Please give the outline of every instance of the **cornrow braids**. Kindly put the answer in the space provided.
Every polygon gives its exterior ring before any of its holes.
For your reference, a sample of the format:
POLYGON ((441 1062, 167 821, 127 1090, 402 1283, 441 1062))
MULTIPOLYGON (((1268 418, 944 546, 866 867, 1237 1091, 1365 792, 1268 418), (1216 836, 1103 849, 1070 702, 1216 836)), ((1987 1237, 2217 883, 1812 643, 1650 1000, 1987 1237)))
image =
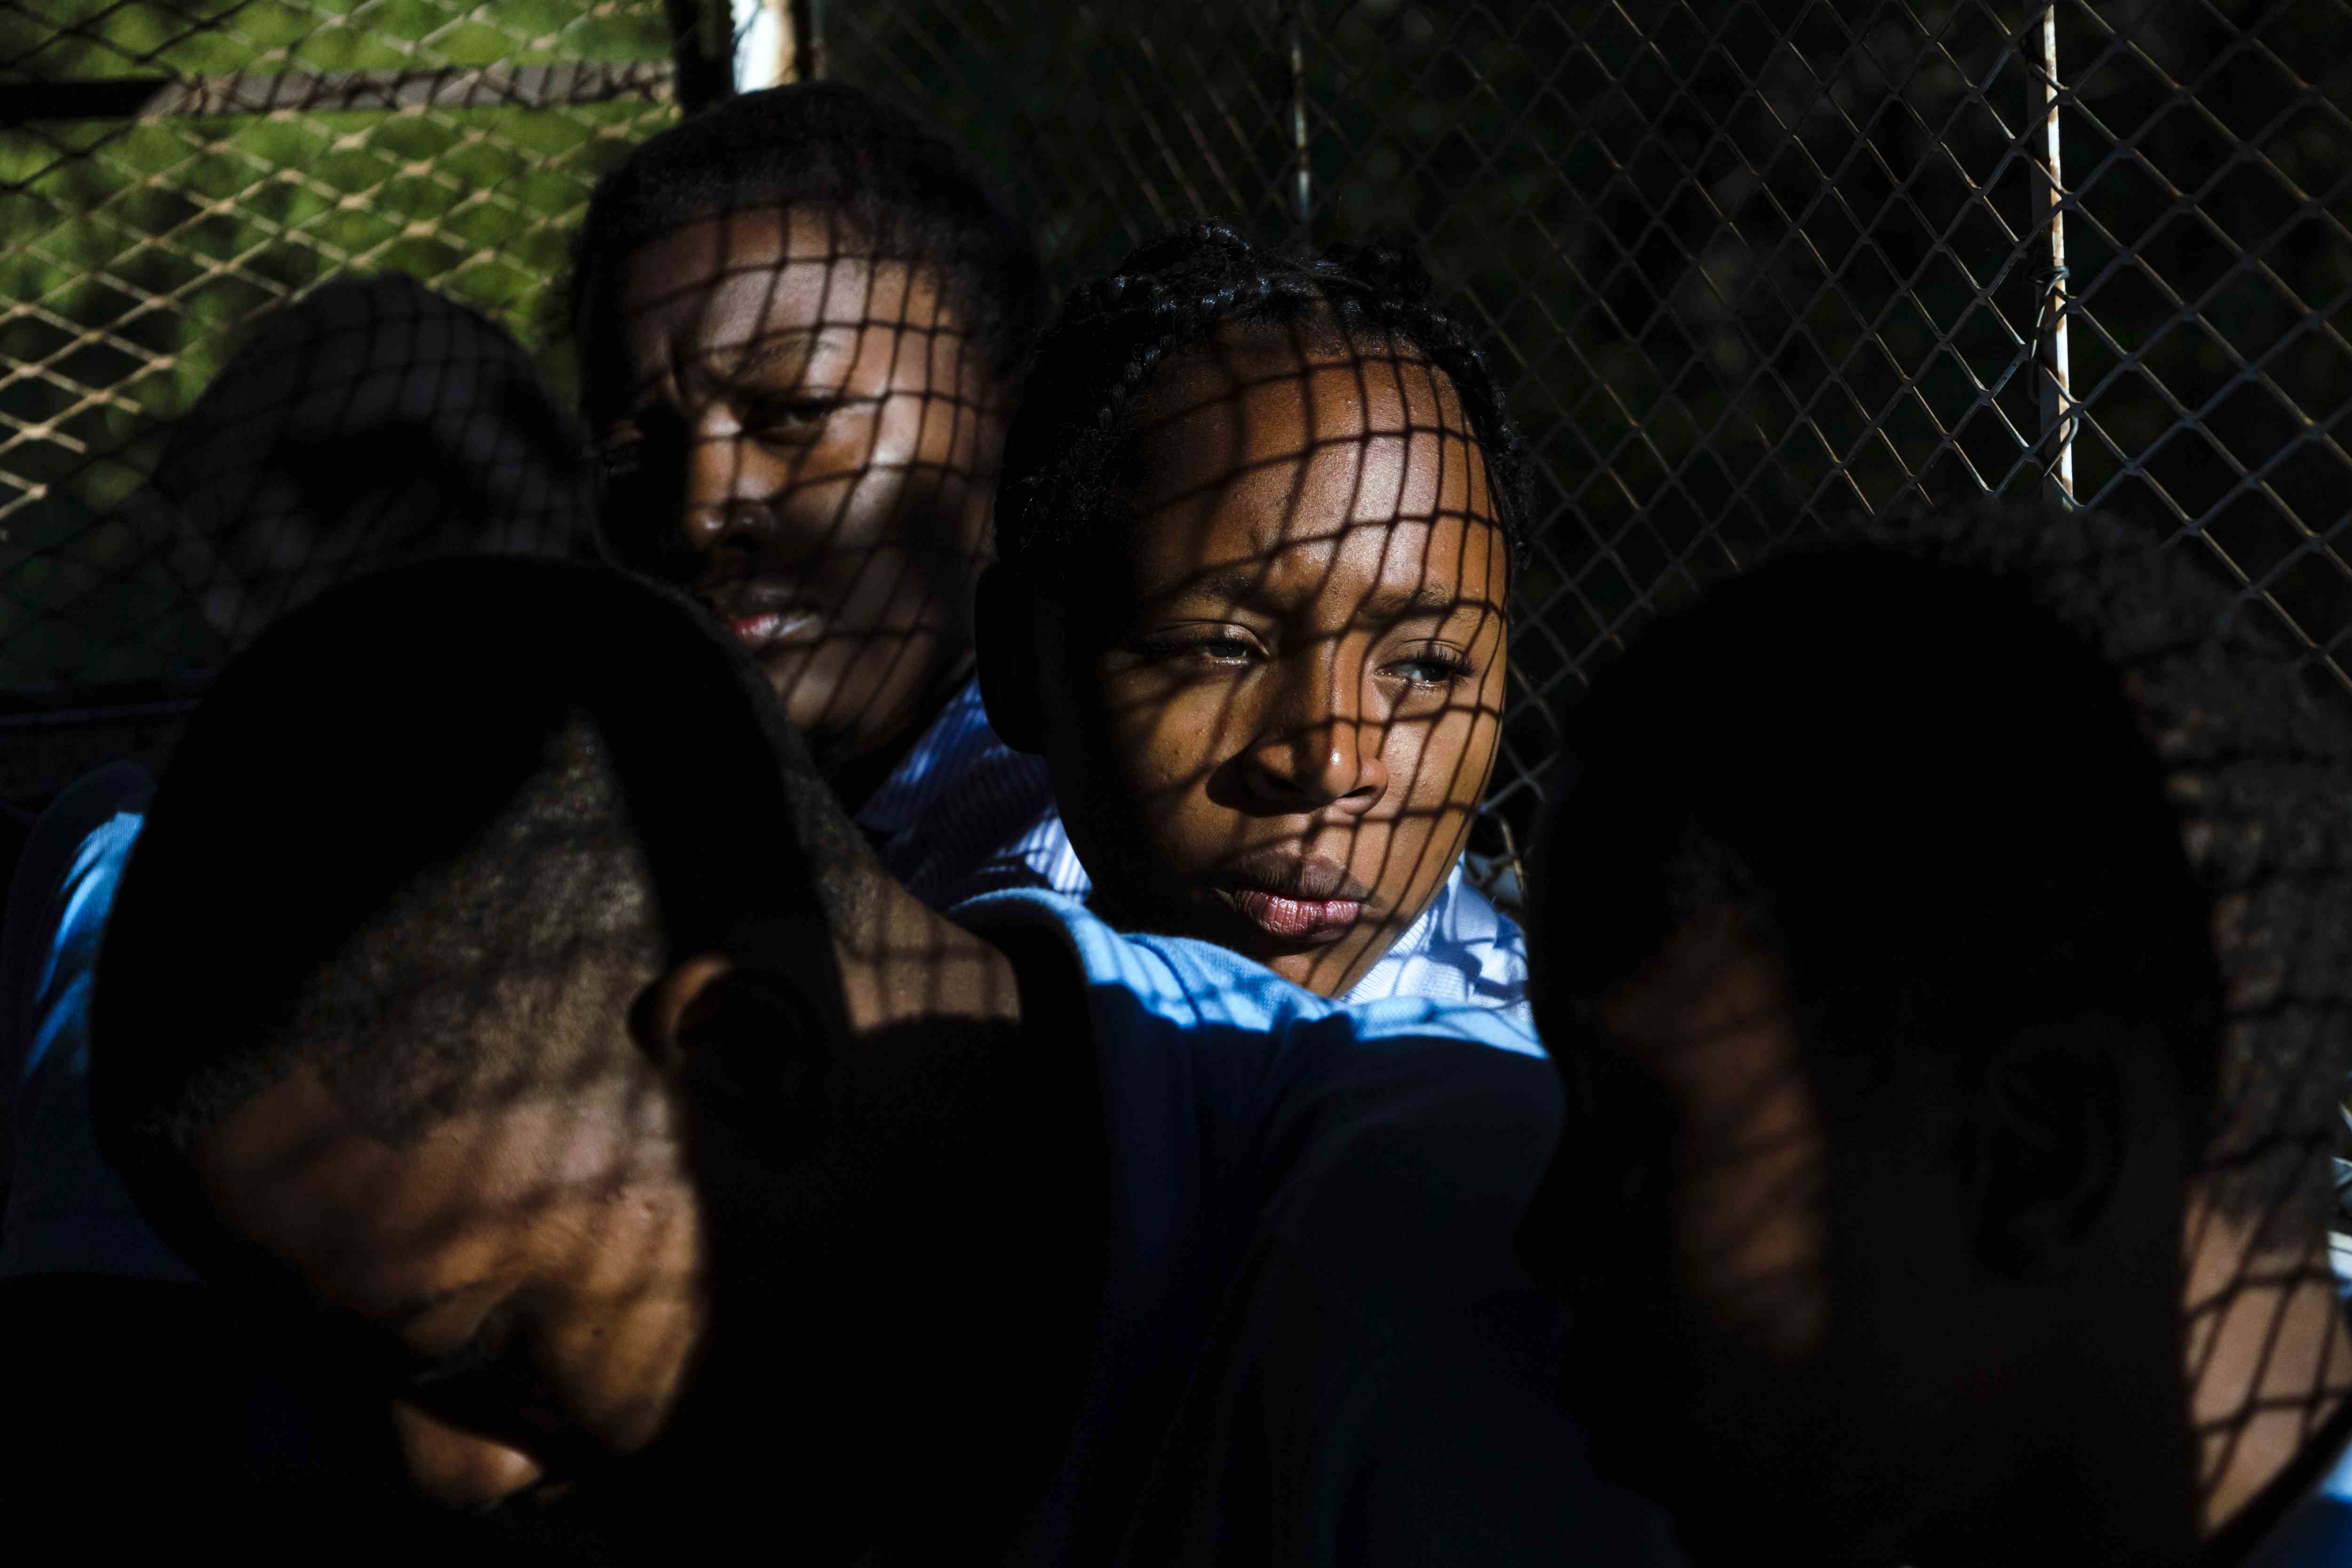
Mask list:
POLYGON ((1524 548, 1528 504, 1526 447, 1484 354, 1460 322, 1428 302, 1432 281, 1414 256, 1391 245, 1340 246, 1307 259, 1261 247, 1223 223, 1183 227, 1139 247, 1109 276, 1075 289, 1038 342, 1022 405, 1008 434, 996 512, 998 558, 1031 575, 1052 575, 1084 542, 1129 520, 1127 500, 1136 482, 1133 408, 1171 355, 1209 342, 1226 326, 1287 328, 1323 346, 1412 352, 1450 381, 1483 454, 1496 515, 1515 558, 1524 548))

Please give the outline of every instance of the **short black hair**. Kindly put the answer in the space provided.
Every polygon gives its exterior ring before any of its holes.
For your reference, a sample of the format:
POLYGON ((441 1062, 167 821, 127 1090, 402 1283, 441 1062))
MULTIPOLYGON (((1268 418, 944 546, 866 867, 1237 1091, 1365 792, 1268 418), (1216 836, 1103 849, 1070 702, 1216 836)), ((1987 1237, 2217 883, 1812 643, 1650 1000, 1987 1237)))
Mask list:
POLYGON ((760 205, 819 207, 842 218, 875 255, 906 260, 938 276, 960 318, 1000 375, 1013 381, 1045 305, 1044 276, 1034 241, 976 167, 940 134, 913 115, 860 89, 835 81, 767 89, 727 99, 642 142, 597 183, 573 247, 571 321, 580 357, 583 408, 592 419, 604 416, 614 386, 626 384, 618 321, 623 262, 633 253, 706 216, 760 205))
POLYGON ((336 582, 406 561, 455 552, 565 555, 590 545, 593 482, 583 439, 514 336, 490 319, 403 275, 335 279, 264 317, 190 409, 169 426, 148 484, 125 506, 156 510, 155 530, 169 536, 175 575, 195 595, 207 622, 234 643, 336 582))
POLYGON ((2193 552, 2097 513, 1987 502, 1909 512, 1848 539, 1785 552, 1653 626, 1567 717, 1566 772, 1529 879, 1540 1008, 1587 1003, 1634 972, 1698 906, 1728 906, 1787 957, 1799 994, 1860 996, 1919 1042, 1993 1047, 2022 1027, 2092 1014, 2153 1030, 2169 1048, 2189 1111, 2213 1133, 2199 1154, 2236 1211, 2312 1218, 2322 1203, 2351 1042, 2344 980, 2352 948, 2352 717, 2309 689, 2274 621, 2230 590, 2193 552))
POLYGON ((2305 1016, 2283 1032, 2246 1014, 2246 952, 2216 941, 2216 900, 2247 891, 2244 841, 2305 868, 2318 847, 2294 819, 2329 793, 2352 803, 2342 717, 2313 706, 2273 628, 2238 613, 2229 596, 2183 557, 2107 516, 1963 504, 1883 522, 1862 537, 1788 552, 1654 626, 1568 714, 1564 775, 1530 872, 1538 1009, 1549 1027, 1590 1027, 1590 1009, 1705 904, 1734 909, 1759 940, 1784 955, 1812 1052, 1878 1042, 1894 1033, 1922 1047, 1987 1052, 2032 1025, 2061 1025, 2087 1012, 2159 1036, 2193 1118, 2220 1084, 2222 1138, 2260 1121, 2263 1136, 2333 1134, 2315 1100, 2290 1119, 2254 1103, 2301 1083, 2311 1096, 2334 1098, 2346 1064, 2313 1054, 2320 1012, 2340 1037, 2343 913, 2352 897, 2342 838, 2326 880, 2274 884, 2253 918, 2281 937, 2320 938, 2306 914, 2325 907, 2332 932, 2299 955, 2286 989, 2305 1016))
MULTIPOLYGON (((630 997, 676 960, 794 920, 793 890, 838 886, 810 868, 863 852, 755 668, 684 598, 599 567, 478 558, 401 568, 333 592, 276 626, 221 675, 176 746, 112 907, 92 999, 92 1095, 101 1142, 151 1214, 189 1234, 187 1166, 200 1140, 256 1093, 309 1065, 360 1125, 397 1142, 442 1117, 584 1062, 621 1039, 630 997)), ((843 910, 809 911, 807 941, 843 910)))
POLYGON ((1917 510, 1888 525, 1890 540, 1924 559, 2000 573, 2031 586, 2036 597, 2096 651, 2116 678, 2156 754, 2200 900, 2222 987, 2211 1135, 2200 1157, 2218 1200, 2240 1215, 2307 1228, 2326 1210, 2335 1155, 2346 1145, 2342 1106, 2352 1058, 2352 713, 2340 689, 2326 682, 2267 605, 2226 578, 2202 540, 2188 534, 2159 542, 2147 530, 2094 513, 1985 504, 1978 508, 1917 510))
POLYGON ((1223 327, 1273 326, 1353 348, 1412 353, 1451 382, 1484 457, 1498 522, 1515 552, 1524 541, 1528 498, 1525 445, 1482 352, 1459 321, 1429 303, 1430 277, 1410 252, 1386 245, 1345 246, 1309 259, 1259 247, 1228 226, 1212 223, 1181 228, 1136 249, 1110 275, 1073 290, 1039 342, 1022 404, 1008 434, 995 512, 999 559, 1016 570, 1048 577, 1087 542, 1129 520, 1128 498, 1133 484, 1134 406, 1170 355, 1212 341, 1223 327))

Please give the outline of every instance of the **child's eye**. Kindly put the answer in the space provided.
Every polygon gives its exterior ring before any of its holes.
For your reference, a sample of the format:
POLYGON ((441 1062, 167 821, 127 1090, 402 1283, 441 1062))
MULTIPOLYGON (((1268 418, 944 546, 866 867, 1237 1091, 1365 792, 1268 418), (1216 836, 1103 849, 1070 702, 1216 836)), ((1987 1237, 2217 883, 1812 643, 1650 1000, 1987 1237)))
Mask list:
POLYGON ((808 439, 842 405, 844 400, 833 395, 781 398, 758 402, 746 410, 745 426, 755 440, 793 442, 808 439))
POLYGON ((656 407, 645 409, 606 425, 595 445, 595 460, 605 482, 614 484, 664 479, 678 461, 677 454, 683 450, 685 427, 682 421, 669 409, 656 407))
POLYGON ((1434 648, 1417 651, 1385 666, 1385 672, 1416 686, 1451 686, 1476 673, 1466 657, 1447 649, 1434 648))
POLYGON ((1250 639, 1237 636, 1209 634, 1153 639, 1138 645, 1138 651, 1149 658, 1160 661, 1185 660, 1222 666, 1242 665, 1252 661, 1258 656, 1258 646, 1250 639))
POLYGON ((642 434, 632 426, 619 427, 598 443, 594 454, 599 469, 607 483, 635 479, 644 470, 646 441, 642 434))

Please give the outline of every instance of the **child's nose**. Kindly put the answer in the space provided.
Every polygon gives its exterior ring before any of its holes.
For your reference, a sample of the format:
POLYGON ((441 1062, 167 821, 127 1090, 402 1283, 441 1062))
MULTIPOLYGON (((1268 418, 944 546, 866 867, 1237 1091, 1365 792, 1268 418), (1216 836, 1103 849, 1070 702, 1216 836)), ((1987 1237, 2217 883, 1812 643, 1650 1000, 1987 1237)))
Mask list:
POLYGON ((1357 814, 1370 810, 1388 790, 1389 772, 1382 752, 1381 728, 1352 713, 1328 710, 1305 724, 1294 724, 1264 738, 1250 752, 1251 780, 1261 796, 1272 803, 1315 810, 1335 805, 1357 814))
POLYGON ((756 443, 746 439, 730 418, 706 417, 689 433, 679 522, 686 544, 699 553, 709 554, 756 534, 763 527, 782 479, 759 453, 756 443))

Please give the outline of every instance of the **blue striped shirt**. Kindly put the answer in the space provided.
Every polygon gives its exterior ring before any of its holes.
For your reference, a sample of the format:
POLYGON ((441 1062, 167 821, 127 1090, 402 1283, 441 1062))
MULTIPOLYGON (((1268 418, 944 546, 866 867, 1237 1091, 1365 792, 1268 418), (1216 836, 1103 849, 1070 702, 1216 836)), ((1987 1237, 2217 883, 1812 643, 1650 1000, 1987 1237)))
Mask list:
MULTIPOLYGON (((982 894, 1021 889, 1051 890, 1083 901, 1093 884, 1062 826, 1045 761, 1012 750, 990 728, 976 681, 967 683, 857 816, 885 868, 927 906, 941 910, 982 894)), ((1519 927, 1467 882, 1458 858, 1429 905, 1342 1000, 1352 1005, 1400 997, 1498 1007, 1528 1031, 1526 942, 1519 927)))

